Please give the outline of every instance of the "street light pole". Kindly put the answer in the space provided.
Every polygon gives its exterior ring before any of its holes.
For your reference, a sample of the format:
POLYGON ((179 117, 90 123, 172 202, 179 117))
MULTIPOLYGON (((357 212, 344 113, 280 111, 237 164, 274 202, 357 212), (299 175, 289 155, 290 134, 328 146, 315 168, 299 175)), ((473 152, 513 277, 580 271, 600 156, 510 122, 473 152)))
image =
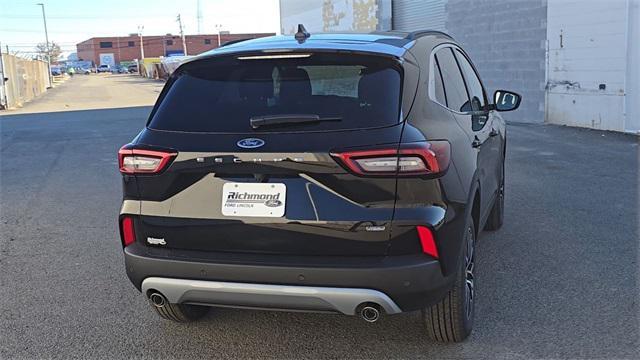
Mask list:
POLYGON ((44 3, 38 3, 35 5, 41 6, 42 10, 45 34, 46 43, 47 57, 48 68, 49 76, 50 86, 52 86, 51 63, 51 52, 49 43, 47 26, 44 3))

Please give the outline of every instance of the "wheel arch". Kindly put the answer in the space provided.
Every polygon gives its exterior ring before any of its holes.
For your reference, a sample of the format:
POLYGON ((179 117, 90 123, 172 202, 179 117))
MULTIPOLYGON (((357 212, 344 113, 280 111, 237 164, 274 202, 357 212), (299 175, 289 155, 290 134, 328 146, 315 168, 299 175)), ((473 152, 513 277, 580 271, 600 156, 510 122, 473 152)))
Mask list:
POLYGON ((480 185, 477 172, 473 177, 468 193, 467 201, 458 208, 459 212, 456 217, 455 224, 442 234, 444 238, 438 241, 442 251, 440 254, 440 259, 443 275, 448 276, 457 273, 460 266, 460 257, 464 235, 468 225, 468 219, 474 219, 474 229, 476 237, 480 228, 477 221, 480 217, 480 199, 480 185))

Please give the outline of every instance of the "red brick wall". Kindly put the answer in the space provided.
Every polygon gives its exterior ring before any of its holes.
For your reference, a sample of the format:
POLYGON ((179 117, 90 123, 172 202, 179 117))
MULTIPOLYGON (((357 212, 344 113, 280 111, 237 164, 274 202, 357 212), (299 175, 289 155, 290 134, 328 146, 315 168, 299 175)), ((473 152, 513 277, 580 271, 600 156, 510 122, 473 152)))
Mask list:
MULTIPOLYGON (((116 63, 124 61, 132 61, 141 57, 140 48, 140 38, 137 36, 128 36, 126 37, 106 37, 92 38, 77 44, 77 53, 80 60, 94 61, 95 65, 99 63, 99 54, 104 53, 113 53, 116 63), (100 48, 100 42, 112 42, 112 48, 100 48), (133 46, 129 46, 129 42, 133 42, 133 46)), ((144 36, 143 41, 145 57, 157 57, 164 56, 165 51, 182 51, 182 41, 179 35, 168 35, 164 36, 144 36), (170 46, 165 41, 170 40, 174 43, 170 46)), ((189 55, 196 55, 201 53, 218 47, 218 34, 212 34, 208 35, 186 35, 187 51, 189 55), (206 39, 210 39, 210 44, 205 44, 206 39)), ((254 34, 221 34, 221 45, 229 41, 263 37, 276 35, 272 33, 258 33, 254 34)))

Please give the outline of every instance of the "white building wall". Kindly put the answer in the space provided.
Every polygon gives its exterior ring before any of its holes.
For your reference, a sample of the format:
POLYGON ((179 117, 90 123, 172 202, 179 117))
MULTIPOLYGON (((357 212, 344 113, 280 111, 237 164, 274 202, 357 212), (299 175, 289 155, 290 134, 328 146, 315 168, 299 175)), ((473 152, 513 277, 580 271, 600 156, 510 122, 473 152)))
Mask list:
POLYGON ((551 123, 608 130, 625 131, 625 85, 627 80, 628 16, 629 0, 548 0, 547 7, 548 75, 546 100, 547 104, 546 121, 551 123))
POLYGON ((625 109, 625 130, 629 132, 640 133, 640 0, 630 0, 629 5, 628 18, 627 45, 628 49, 627 58, 626 100, 625 109))

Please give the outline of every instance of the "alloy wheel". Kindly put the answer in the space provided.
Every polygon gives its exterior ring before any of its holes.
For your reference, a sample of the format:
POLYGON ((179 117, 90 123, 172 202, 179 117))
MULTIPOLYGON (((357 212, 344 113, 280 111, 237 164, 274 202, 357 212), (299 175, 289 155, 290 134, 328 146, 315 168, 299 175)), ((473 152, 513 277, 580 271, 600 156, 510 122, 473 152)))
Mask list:
POLYGON ((473 311, 475 291, 474 287, 475 283, 474 275, 475 257, 475 238, 473 232, 473 230, 470 226, 467 231, 467 248, 465 254, 465 300, 466 318, 471 319, 473 311))

